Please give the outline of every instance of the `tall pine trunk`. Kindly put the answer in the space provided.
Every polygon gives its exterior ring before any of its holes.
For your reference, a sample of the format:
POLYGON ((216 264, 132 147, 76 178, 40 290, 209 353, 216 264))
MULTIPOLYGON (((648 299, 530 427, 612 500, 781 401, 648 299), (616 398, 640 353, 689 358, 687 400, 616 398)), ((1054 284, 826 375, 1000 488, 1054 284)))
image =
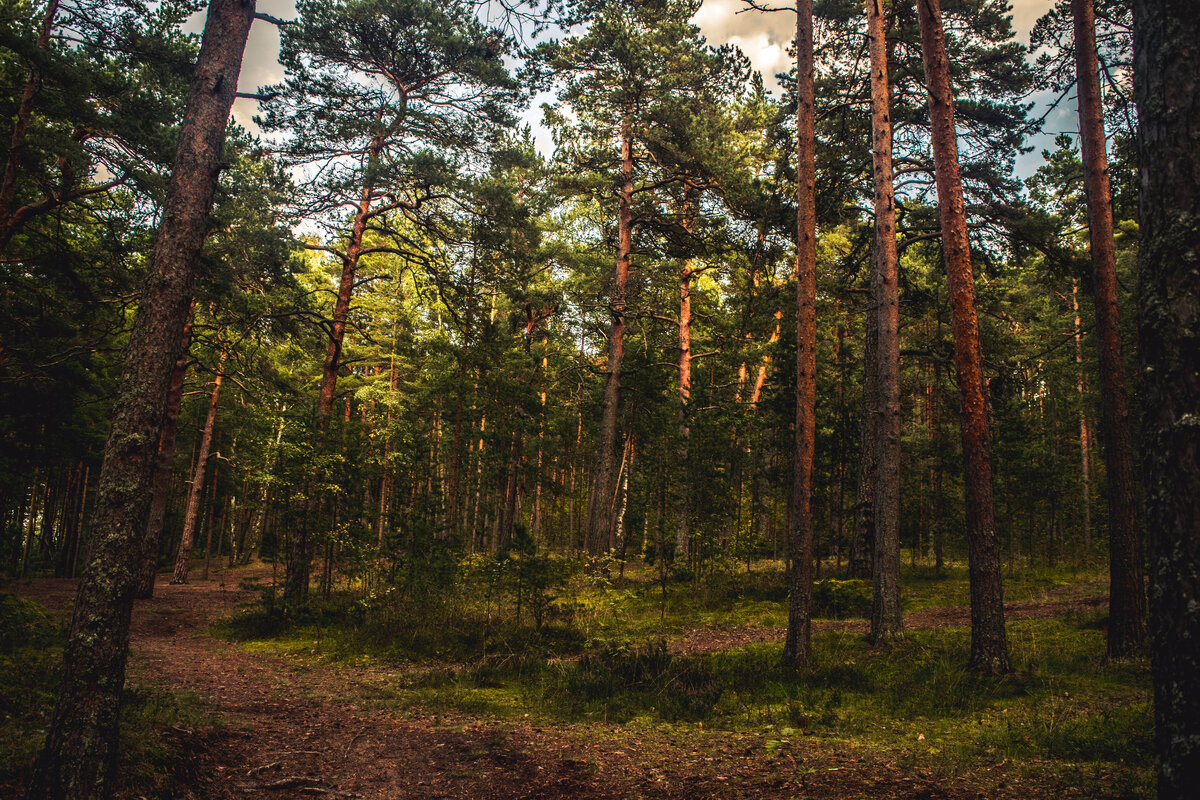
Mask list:
POLYGON ((996 535, 990 436, 983 382, 980 343, 971 260, 954 119, 953 97, 939 0, 917 0, 931 124, 931 133, 944 256, 948 281, 955 360, 958 381, 964 468, 972 629, 970 667, 981 672, 997 673, 1009 671, 1002 590, 1000 556, 996 535))
POLYGON ((882 0, 867 0, 871 78, 875 236, 875 247, 871 289, 876 325, 877 388, 878 410, 875 415, 876 463, 874 510, 875 538, 873 572, 873 596, 870 637, 876 641, 898 638, 903 630, 900 602, 900 546, 899 525, 900 503, 900 414, 898 253, 896 241, 887 45, 882 0))
POLYGON ((111 795, 117 760, 118 720, 125 672, 132 604, 167 390, 179 349, 219 171, 226 129, 248 33, 255 11, 255 0, 212 0, 181 126, 172 175, 144 291, 134 320, 99 480, 87 562, 79 588, 64 657, 60 693, 43 748, 30 783, 28 798, 104 799, 111 795))
POLYGON ((608 360, 595 471, 589 498, 586 544, 588 552, 594 555, 612 548, 614 533, 613 505, 618 412, 623 355, 626 300, 626 285, 631 265, 632 236, 633 152, 632 111, 627 111, 622 119, 620 139, 621 157, 621 183, 618 200, 618 246, 612 295, 609 306, 611 321, 608 338, 608 360))
POLYGON ((795 441, 789 553, 791 558, 788 621, 782 663, 789 668, 805 667, 811 660, 811 609, 814 528, 812 510, 816 396, 816 330, 815 309, 816 275, 815 150, 815 113, 813 15, 812 0, 797 1, 797 326, 795 441))
POLYGON ((210 452, 213 432, 219 400, 220 389, 223 379, 222 368, 227 354, 223 351, 220 356, 210 396, 210 400, 189 492, 185 513, 183 528, 177 552, 173 575, 171 580, 171 584, 182 584, 187 583, 194 538, 202 497, 207 464, 210 452))
POLYGON ((1078 102, 1085 190, 1087 194, 1099 351, 1104 447, 1109 494, 1110 617, 1108 629, 1108 656, 1128 658, 1146 651, 1146 603, 1137 514, 1136 483, 1128 400, 1120 340, 1111 192, 1105 146, 1103 114, 1092 0, 1072 0, 1074 23, 1078 102))
POLYGON ((1138 152, 1141 171, 1141 233, 1139 250, 1140 350, 1144 404, 1142 432, 1150 578, 1151 635, 1160 800, 1195 798, 1200 781, 1200 421, 1200 152, 1196 137, 1200 127, 1200 17, 1190 0, 1134 0, 1134 91, 1139 121, 1138 152))

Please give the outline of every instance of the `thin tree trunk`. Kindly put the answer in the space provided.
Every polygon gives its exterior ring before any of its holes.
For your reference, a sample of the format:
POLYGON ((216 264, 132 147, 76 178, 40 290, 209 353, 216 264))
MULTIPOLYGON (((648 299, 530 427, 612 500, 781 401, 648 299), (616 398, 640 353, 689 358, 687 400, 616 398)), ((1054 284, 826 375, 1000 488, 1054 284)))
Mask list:
POLYGON ((601 553, 613 536, 613 510, 610 500, 613 495, 619 402, 623 355, 626 300, 626 285, 632 261, 633 136, 631 111, 627 111, 622 118, 620 139, 621 159, 621 184, 618 200, 618 245, 613 288, 609 308, 611 319, 608 338, 608 360, 596 465, 590 494, 586 538, 587 550, 594 555, 601 553))
POLYGON ((1109 180, 1092 0, 1072 0, 1082 155, 1088 210, 1100 364, 1101 398, 1109 508, 1110 619, 1107 631, 1108 655, 1113 658, 1144 654, 1147 642, 1146 603, 1139 533, 1131 422, 1121 349, 1113 229, 1111 188, 1109 180))
POLYGON ((875 535, 873 574, 873 598, 870 636, 873 641, 885 641, 901 636, 903 629, 900 601, 900 453, 899 293, 892 158, 892 134, 886 39, 882 0, 867 0, 867 11, 869 35, 872 109, 875 237, 874 266, 871 283, 871 294, 877 321, 877 369, 878 415, 875 420, 877 449, 874 509, 875 535))
POLYGON ((990 439, 983 383, 979 331, 954 118, 953 97, 939 0, 917 0, 931 122, 931 133, 943 247, 951 308, 963 445, 972 629, 970 667, 981 672, 997 673, 1009 671, 1001 577, 1000 555, 996 538, 990 439))
POLYGON ((543 341, 543 356, 541 362, 541 372, 542 378, 539 396, 540 402, 540 412, 539 419, 534 496, 531 524, 531 532, 535 542, 542 542, 543 513, 542 504, 543 472, 543 461, 545 414, 547 396, 546 385, 546 374, 548 367, 548 343, 543 341))
POLYGON ((39 510, 38 501, 40 495, 39 491, 38 472, 35 467, 30 491, 29 510, 26 520, 26 527, 25 538, 19 575, 23 579, 26 575, 30 553, 35 536, 37 514, 39 510))
POLYGON ((865 316, 864 345, 864 366, 860 426, 860 448, 854 516, 854 529, 849 558, 849 577, 861 580, 872 580, 874 572, 875 520, 874 506, 876 490, 878 446, 876 435, 878 408, 878 356, 877 315, 872 307, 865 316))
POLYGON ((214 469, 209 496, 209 503, 207 511, 206 534, 206 539, 204 551, 205 555, 202 573, 202 580, 208 580, 212 551, 212 542, 213 526, 219 477, 219 467, 220 451, 218 446, 217 456, 218 462, 214 469))
POLYGON ((816 330, 815 307, 816 280, 815 145, 815 116, 813 10, 812 0, 798 0, 797 9, 797 324, 795 441, 790 547, 791 564, 788 624, 782 659, 784 666, 795 669, 811 662, 811 607, 814 529, 812 511, 816 394, 816 330))
POLYGON ((1138 160, 1141 171, 1141 207, 1138 264, 1139 269, 1141 388, 1143 397, 1142 440, 1150 572, 1150 610, 1158 767, 1158 800, 1194 798, 1200 783, 1200 359, 1200 155, 1195 134, 1200 128, 1200 15, 1189 0, 1134 0, 1134 93, 1139 117, 1138 160))
POLYGON ((187 584, 196 523, 199 517, 199 511, 203 493, 205 473, 209 456, 223 375, 221 371, 227 355, 223 350, 220 355, 210 397, 210 402, 202 434, 188 497, 182 533, 177 552, 171 584, 187 584))
MULTIPOLYGON (((318 413, 323 426, 330 415, 335 394, 338 371, 341 365, 341 355, 357 269, 363 248, 363 241, 370 216, 374 190, 373 185, 365 184, 363 188, 352 224, 346 252, 343 258, 343 268, 333 315, 318 400, 318 413)), ((377 136, 368 149, 368 162, 376 160, 382 150, 384 140, 377 136)))
POLYGON ((503 552, 508 546, 511 541, 515 524, 519 513, 518 492, 523 456, 523 436, 520 429, 513 431, 509 454, 509 462, 505 484, 504 504, 501 516, 501 522, 497 541, 495 545, 497 552, 503 552))
POLYGON ((167 390, 180 345, 219 170, 226 128, 248 33, 255 11, 255 0, 212 0, 181 126, 171 180, 143 294, 134 321, 100 476, 86 568, 80 585, 65 651, 60 692, 44 746, 29 785, 28 798, 106 799, 112 792, 117 758, 117 728, 128 646, 130 617, 167 390))
POLYGON ((1093 534, 1092 523, 1091 490, 1091 447, 1086 405, 1087 382, 1083 365, 1081 320, 1078 299, 1078 280, 1074 280, 1072 287, 1072 305, 1075 316, 1075 328, 1074 333, 1076 362, 1078 374, 1078 391, 1080 407, 1079 411, 1082 525, 1082 531, 1085 555, 1091 551, 1093 534))
MULTIPOLYGON (((679 276, 678 363, 677 462, 672 470, 676 520, 676 534, 675 557, 681 560, 687 559, 690 552, 690 502, 688 482, 689 477, 690 437, 689 410, 691 379, 691 300, 692 262, 690 258, 683 261, 679 276)), ((689 182, 685 188, 682 212, 683 227, 686 233, 692 233, 696 213, 697 191, 689 182)))
MULTIPOLYGON (((935 574, 940 577, 943 573, 945 562, 946 499, 944 489, 945 466, 941 422, 942 397, 941 390, 941 367, 935 362, 933 366, 931 433, 935 461, 936 473, 934 484, 934 515, 937 522, 934 531, 935 574)), ((942 337, 942 329, 939 311, 935 341, 941 342, 942 337)))

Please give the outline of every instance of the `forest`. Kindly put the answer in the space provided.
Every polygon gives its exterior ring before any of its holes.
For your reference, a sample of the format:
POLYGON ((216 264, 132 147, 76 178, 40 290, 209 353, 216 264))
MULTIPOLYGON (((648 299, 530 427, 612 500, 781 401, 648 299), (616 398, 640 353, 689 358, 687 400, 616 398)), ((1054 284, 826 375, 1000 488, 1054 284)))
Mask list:
POLYGON ((447 798, 1195 798, 1200 781, 1200 83, 1200 15, 1182 0, 728 0, 295 0, 0 0, 0 712, 0 798, 442 797, 447 798))

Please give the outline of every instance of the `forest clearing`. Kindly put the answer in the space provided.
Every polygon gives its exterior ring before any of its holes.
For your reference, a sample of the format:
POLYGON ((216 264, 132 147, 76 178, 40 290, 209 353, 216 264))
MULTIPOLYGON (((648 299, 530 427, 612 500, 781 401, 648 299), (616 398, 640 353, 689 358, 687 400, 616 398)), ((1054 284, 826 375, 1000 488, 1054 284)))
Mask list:
POLYGON ((25 800, 191 797, 1074 797, 1195 799, 1200 782, 1200 114, 1200 19, 1189 0, 268 0, 0 0, 0 708, 0 786, 25 800))
MULTIPOLYGON (((455 606, 464 623, 442 625, 442 614, 431 608, 390 633, 355 622, 349 593, 295 628, 270 622, 249 585, 270 586, 270 566, 256 563, 182 586, 165 585, 135 608, 130 669, 137 712, 153 722, 132 739, 123 797, 158 791, 161 797, 230 798, 240 797, 761 798, 1127 798, 1148 796, 1153 784, 1149 675, 1143 664, 1106 665, 1103 659, 1104 577, 1095 571, 1044 573, 1019 582, 1008 609, 1016 669, 1002 686, 979 686, 966 671, 959 655, 968 622, 963 569, 955 566, 943 579, 920 578, 906 617, 910 640, 894 649, 868 647, 866 619, 817 619, 814 634, 823 669, 792 681, 776 667, 784 629, 780 566, 760 563, 768 575, 735 575, 726 590, 691 598, 688 584, 669 586, 666 614, 648 575, 563 587, 556 593, 557 621, 539 635, 531 618, 518 627, 512 596, 499 600, 488 621, 484 608, 455 606), (570 639, 561 620, 564 606, 579 608, 570 639)), ((42 602, 60 618, 75 594, 70 580, 40 579, 16 587, 19 595, 42 602)), ((28 743, 28 731, 9 719, 0 729, 2 741, 28 743)), ((861 585, 851 607, 869 596, 861 585)), ((40 688, 48 677, 26 672, 40 688)), ((33 724, 45 724, 45 704, 33 724)))

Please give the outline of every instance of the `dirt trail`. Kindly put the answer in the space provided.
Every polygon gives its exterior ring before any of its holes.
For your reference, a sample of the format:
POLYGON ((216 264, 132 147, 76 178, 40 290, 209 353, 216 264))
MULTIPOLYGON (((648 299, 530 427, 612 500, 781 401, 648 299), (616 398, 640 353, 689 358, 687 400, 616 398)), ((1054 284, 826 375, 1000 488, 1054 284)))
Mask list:
MULTIPOLYGON (((595 798, 937 798, 1028 797, 1000 768, 989 777, 987 790, 906 770, 882 757, 851 750, 837 742, 804 737, 769 753, 761 736, 672 728, 632 731, 613 725, 530 725, 477 719, 399 716, 370 701, 388 676, 385 671, 330 667, 256 652, 206 636, 207 627, 254 597, 236 588, 245 571, 220 573, 211 580, 176 587, 160 581, 154 600, 139 602, 134 611, 130 681, 195 692, 226 725, 201 731, 169 730, 191 755, 182 772, 179 798, 309 798, 313 797, 396 798, 595 798)), ((64 612, 74 595, 71 581, 40 580, 13 587, 21 594, 64 612)), ((726 642, 709 640, 705 646, 728 646, 726 642)))

